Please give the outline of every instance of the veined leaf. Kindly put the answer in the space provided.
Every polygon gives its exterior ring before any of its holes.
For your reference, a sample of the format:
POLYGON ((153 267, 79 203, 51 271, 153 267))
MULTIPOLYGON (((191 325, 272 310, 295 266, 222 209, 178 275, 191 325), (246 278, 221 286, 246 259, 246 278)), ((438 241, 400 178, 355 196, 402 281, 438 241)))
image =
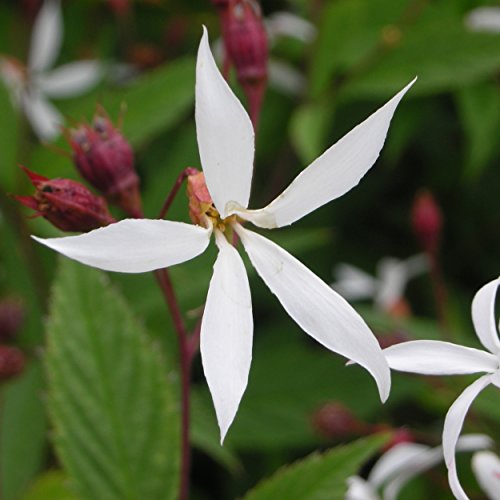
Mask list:
POLYGON ((178 405, 175 399, 175 376, 168 372, 161 358, 119 294, 111 288, 104 274, 64 259, 54 287, 48 330, 46 366, 49 377, 48 400, 49 412, 55 428, 55 442, 58 454, 70 477, 83 498, 108 500, 171 499, 176 497, 178 482, 178 405))
POLYGON ((244 500, 272 500, 276 499, 299 500, 343 500, 347 487, 346 478, 356 474, 363 463, 387 440, 387 436, 376 436, 368 439, 360 440, 348 445, 335 448, 323 454, 315 453, 296 463, 282 468, 272 477, 260 483, 244 497, 244 500))

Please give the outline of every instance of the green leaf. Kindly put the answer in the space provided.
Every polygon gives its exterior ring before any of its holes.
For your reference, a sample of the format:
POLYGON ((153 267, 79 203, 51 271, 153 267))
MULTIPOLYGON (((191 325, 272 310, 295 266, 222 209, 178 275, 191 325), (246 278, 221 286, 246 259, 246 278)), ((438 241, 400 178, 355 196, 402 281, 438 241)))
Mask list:
POLYGON ((348 445, 335 448, 323 454, 315 453, 296 463, 281 469, 272 477, 260 483, 243 498, 246 500, 273 500, 277 499, 298 500, 342 500, 347 488, 346 479, 357 473, 363 463, 387 440, 387 436, 376 436, 368 439, 360 440, 348 445))
POLYGON ((498 85, 487 83, 477 86, 464 88, 457 93, 457 99, 458 109, 466 136, 466 154, 465 173, 467 177, 474 177, 480 174, 498 147, 497 140, 500 123, 500 94, 498 85))
POLYGON ((42 394, 42 372, 40 364, 34 360, 30 360, 24 374, 1 389, 3 402, 1 409, 1 415, 2 425, 0 431, 0 486, 1 484, 0 495, 3 500, 17 500, 21 495, 39 469, 44 449, 46 422, 44 411, 41 400, 42 394))
POLYGON ((18 117, 12 103, 10 93, 0 79, 0 129, 2 132, 0 135, 0 185, 3 191, 13 191, 15 186, 15 180, 17 172, 16 159, 18 143, 18 117))
POLYGON ((179 450, 178 429, 179 425, 175 386, 176 378, 169 370, 117 291, 110 286, 104 274, 64 259, 54 286, 48 329, 46 364, 48 375, 48 407, 55 429, 55 442, 58 454, 75 486, 84 498, 115 499, 173 499, 177 495, 179 450))
POLYGON ((77 498, 70 488, 67 476, 60 470, 47 472, 38 479, 24 496, 22 500, 77 500, 77 498))

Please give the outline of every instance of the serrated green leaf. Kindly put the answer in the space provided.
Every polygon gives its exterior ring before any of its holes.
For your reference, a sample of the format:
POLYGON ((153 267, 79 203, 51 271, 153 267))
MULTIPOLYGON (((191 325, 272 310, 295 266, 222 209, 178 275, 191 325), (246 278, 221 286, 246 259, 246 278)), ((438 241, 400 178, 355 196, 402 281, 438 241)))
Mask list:
POLYGON ((178 438, 178 406, 175 396, 174 378, 121 297, 109 284, 104 274, 64 259, 54 286, 48 330, 46 365, 48 376, 48 407, 55 429, 55 443, 59 457, 83 498, 108 500, 143 499, 172 499, 176 497, 178 482, 179 443, 178 438))
POLYGON ((296 463, 282 468, 272 477, 260 483, 243 498, 246 500, 273 500, 277 499, 298 500, 342 500, 347 488, 346 479, 357 473, 362 464, 387 440, 387 436, 377 436, 366 439, 360 440, 348 445, 335 448, 323 454, 315 453, 296 463))

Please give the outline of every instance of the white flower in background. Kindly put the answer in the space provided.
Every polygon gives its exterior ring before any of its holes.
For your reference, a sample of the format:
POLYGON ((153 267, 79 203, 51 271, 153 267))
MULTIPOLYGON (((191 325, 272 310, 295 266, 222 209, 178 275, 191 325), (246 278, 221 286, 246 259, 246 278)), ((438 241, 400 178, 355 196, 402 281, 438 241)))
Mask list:
POLYGON ((451 489, 459 500, 468 499, 458 479, 455 458, 455 448, 467 412, 473 401, 484 388, 491 384, 500 387, 500 341, 495 319, 495 300, 497 289, 500 283, 500 277, 483 286, 476 294, 472 303, 472 317, 476 333, 481 343, 486 349, 485 351, 440 341, 409 341, 384 349, 384 353, 391 368, 399 371, 432 375, 469 374, 481 372, 486 373, 466 388, 451 406, 446 416, 443 431, 443 448, 451 489))
POLYGON ((490 500, 500 500, 500 459, 495 453, 488 451, 480 451, 482 452, 475 453, 472 460, 472 468, 479 484, 490 500))
POLYGON ((222 440, 234 418, 247 383, 252 353, 253 319, 248 279, 242 259, 226 237, 231 228, 236 232, 258 273, 289 314, 306 333, 331 350, 357 362, 367 369, 375 379, 382 399, 386 399, 390 389, 390 371, 377 341, 364 321, 346 301, 296 259, 270 240, 243 227, 240 221, 248 221, 259 227, 272 228, 287 226, 328 202, 344 194, 356 185, 376 160, 383 145, 393 113, 412 82, 375 113, 345 136, 303 171, 280 196, 261 210, 248 210, 254 158, 254 133, 248 115, 219 72, 209 48, 208 35, 205 29, 198 52, 196 82, 196 121, 198 145, 207 188, 208 206, 197 225, 161 220, 125 220, 79 236, 37 240, 67 256, 88 265, 111 271, 134 273, 149 271, 174 265, 194 258, 206 249, 213 233, 219 251, 209 289, 201 329, 201 353, 204 370, 215 406, 222 440))
POLYGON ((474 9, 467 13, 464 19, 465 26, 471 31, 494 33, 500 33, 500 7, 491 6, 491 7, 485 6, 487 7, 481 7, 474 9))
POLYGON ((60 51, 63 34, 63 22, 60 5, 60 0, 45 0, 35 21, 31 38, 28 60, 26 68, 16 61, 5 57, 0 57, 0 75, 12 93, 15 104, 22 108, 34 131, 40 139, 50 140, 59 135, 59 127, 64 121, 59 111, 49 102, 51 98, 65 98, 80 95, 96 84, 102 74, 103 67, 98 61, 88 60, 65 64, 55 69, 51 69, 60 51))
POLYGON ((375 277, 356 267, 343 262, 334 268, 335 281, 331 286, 348 300, 355 300, 372 299, 376 307, 385 312, 390 312, 403 298, 405 289, 409 280, 427 270, 428 266, 427 260, 424 255, 419 254, 404 260, 388 257, 381 260, 377 266, 377 272, 375 277))
MULTIPOLYGON (((409 481, 421 473, 426 471, 440 463, 443 459, 443 450, 441 446, 433 448, 422 444, 414 443, 401 443, 391 448, 380 457, 369 473, 367 480, 357 476, 348 478, 348 490, 345 496, 345 500, 396 500, 400 492, 409 481), (382 490, 382 494, 378 493, 382 490)), ((482 450, 493 446, 490 438, 484 435, 476 434, 464 435, 458 440, 456 450, 463 452, 482 450)))

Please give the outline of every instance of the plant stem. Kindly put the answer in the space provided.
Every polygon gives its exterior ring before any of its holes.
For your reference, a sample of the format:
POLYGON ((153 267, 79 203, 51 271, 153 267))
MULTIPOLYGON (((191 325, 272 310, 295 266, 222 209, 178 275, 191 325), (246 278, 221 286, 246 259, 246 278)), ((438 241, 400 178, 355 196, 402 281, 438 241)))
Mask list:
POLYGON ((159 219, 163 219, 166 215, 183 182, 188 176, 197 174, 198 170, 191 167, 186 167, 180 174, 175 182, 173 187, 166 199, 158 217, 159 219))

